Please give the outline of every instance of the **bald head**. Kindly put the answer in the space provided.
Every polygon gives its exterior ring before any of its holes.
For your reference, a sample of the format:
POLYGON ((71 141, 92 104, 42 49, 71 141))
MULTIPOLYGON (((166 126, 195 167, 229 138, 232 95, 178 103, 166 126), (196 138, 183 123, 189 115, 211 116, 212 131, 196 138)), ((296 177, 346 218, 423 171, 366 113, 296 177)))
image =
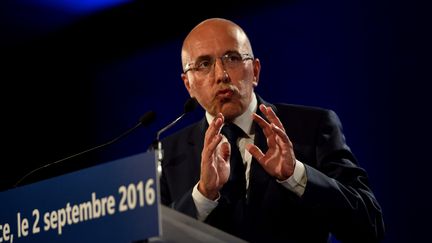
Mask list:
POLYGON ((213 53, 203 53, 203 51, 208 51, 212 49, 216 50, 219 47, 233 45, 233 48, 237 48, 241 53, 248 53, 253 56, 251 45, 249 40, 242 28, 233 22, 226 19, 218 18, 212 18, 203 21, 193 28, 189 34, 188 34, 183 43, 181 56, 182 58, 182 65, 185 69, 186 64, 192 62, 194 57, 201 55, 208 55, 213 53))
POLYGON ((181 75, 183 82, 191 97, 195 97, 201 106, 211 115, 215 116, 221 113, 227 121, 232 120, 244 113, 251 103, 254 89, 258 83, 260 68, 260 63, 258 59, 253 57, 251 45, 249 40, 244 31, 236 24, 226 19, 212 18, 204 21, 199 24, 188 34, 183 43, 182 54, 183 73, 181 75), (205 69, 209 72, 204 73, 205 69))

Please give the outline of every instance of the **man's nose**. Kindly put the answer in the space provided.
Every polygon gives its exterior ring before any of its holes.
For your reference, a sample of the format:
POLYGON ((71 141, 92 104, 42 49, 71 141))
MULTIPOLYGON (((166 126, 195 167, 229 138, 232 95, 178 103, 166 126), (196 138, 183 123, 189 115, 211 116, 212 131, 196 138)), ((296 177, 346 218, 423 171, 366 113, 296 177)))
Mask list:
POLYGON ((229 82, 229 78, 227 70, 226 70, 222 61, 220 58, 218 58, 215 60, 214 69, 215 78, 217 82, 218 83, 222 82, 224 83, 229 82))

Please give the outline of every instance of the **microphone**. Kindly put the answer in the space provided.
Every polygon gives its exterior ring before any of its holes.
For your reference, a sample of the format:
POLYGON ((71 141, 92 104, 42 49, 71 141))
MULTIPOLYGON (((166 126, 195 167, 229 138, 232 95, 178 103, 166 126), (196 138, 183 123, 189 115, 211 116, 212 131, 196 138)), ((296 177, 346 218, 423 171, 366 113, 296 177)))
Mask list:
POLYGON ((167 130, 173 126, 188 113, 192 111, 196 108, 198 104, 197 100, 193 97, 191 97, 185 102, 184 106, 184 110, 182 114, 177 118, 166 126, 161 129, 157 132, 156 138, 154 142, 154 147, 156 147, 156 154, 158 163, 157 166, 157 171, 160 177, 162 173, 162 161, 163 157, 162 144, 160 140, 160 135, 167 130))
POLYGON ((184 116, 188 113, 192 111, 196 108, 197 104, 197 102, 195 98, 190 98, 185 102, 184 106, 184 110, 182 114, 172 122, 166 126, 161 129, 157 132, 156 141, 159 141, 160 135, 174 125, 184 116))
POLYGON ((25 175, 19 180, 15 183, 14 187, 16 187, 29 176, 33 174, 38 171, 48 167, 62 162, 73 158, 87 153, 92 151, 109 145, 114 143, 120 139, 131 133, 134 130, 141 126, 147 126, 151 124, 155 119, 156 117, 156 113, 152 111, 148 111, 143 115, 140 118, 138 123, 133 127, 111 140, 105 143, 91 148, 75 154, 42 166, 35 169, 31 171, 25 175))

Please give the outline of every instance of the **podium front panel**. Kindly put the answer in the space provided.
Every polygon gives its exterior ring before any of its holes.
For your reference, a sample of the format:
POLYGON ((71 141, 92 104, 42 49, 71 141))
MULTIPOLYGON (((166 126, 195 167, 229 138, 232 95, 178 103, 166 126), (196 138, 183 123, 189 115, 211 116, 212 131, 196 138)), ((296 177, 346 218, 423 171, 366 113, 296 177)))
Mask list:
POLYGON ((109 162, 85 169, 0 193, 0 242, 131 242, 161 235, 161 225, 157 174, 156 173, 156 160, 153 152, 139 154, 109 162))

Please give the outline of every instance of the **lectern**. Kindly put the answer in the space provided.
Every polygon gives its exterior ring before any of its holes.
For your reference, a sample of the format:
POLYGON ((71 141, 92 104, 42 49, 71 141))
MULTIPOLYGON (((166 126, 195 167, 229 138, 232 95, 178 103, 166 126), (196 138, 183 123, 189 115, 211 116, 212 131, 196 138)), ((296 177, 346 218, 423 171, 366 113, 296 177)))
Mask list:
POLYGON ((150 242, 245 242, 242 240, 160 204, 159 190, 155 156, 154 152, 147 152, 112 161, 71 173, 27 185, 0 193, 0 242, 150 242))

